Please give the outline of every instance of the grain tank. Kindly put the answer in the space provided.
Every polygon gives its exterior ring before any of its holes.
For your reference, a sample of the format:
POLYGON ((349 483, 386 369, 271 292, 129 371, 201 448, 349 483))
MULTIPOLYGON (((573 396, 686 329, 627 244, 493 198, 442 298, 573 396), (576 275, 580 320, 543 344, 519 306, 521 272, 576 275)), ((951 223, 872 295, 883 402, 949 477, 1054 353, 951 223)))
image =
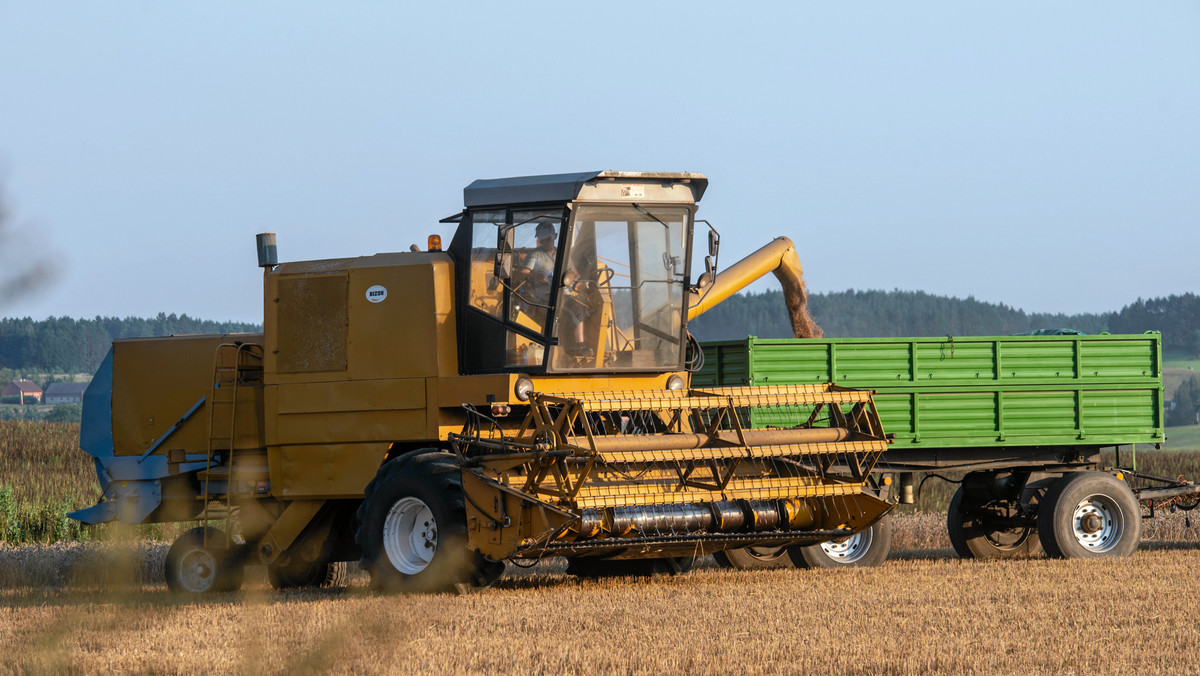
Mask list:
POLYGON ((696 209, 708 181, 700 174, 607 171, 475 181, 464 190, 464 210, 444 220, 458 226, 447 250, 432 236, 427 250, 341 259, 277 263, 272 238, 260 238, 260 264, 264 270, 263 334, 117 340, 86 395, 81 446, 95 458, 103 494, 99 504, 71 515, 84 522, 206 521, 178 538, 167 557, 167 579, 173 589, 196 592, 238 588, 244 565, 264 564, 277 588, 343 581, 346 561, 359 560, 378 588, 424 591, 490 583, 508 562, 564 556, 580 571, 618 560, 653 561, 675 569, 699 554, 765 546, 801 546, 846 537, 876 524, 893 504, 870 471, 887 444, 870 393, 824 384, 802 386, 691 388, 688 380, 699 354, 687 331, 687 321, 766 272, 784 277, 793 317, 805 317, 798 262, 790 241, 781 238, 723 272, 717 268, 719 238, 710 230, 705 273, 694 279, 691 263, 696 209))

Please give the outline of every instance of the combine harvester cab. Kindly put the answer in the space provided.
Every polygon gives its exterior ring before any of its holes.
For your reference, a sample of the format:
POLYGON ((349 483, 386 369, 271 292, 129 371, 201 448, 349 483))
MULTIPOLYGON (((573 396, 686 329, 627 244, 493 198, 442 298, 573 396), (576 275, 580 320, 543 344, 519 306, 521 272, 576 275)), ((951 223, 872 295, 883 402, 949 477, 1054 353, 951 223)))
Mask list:
POLYGON ((82 446, 95 457, 104 495, 100 504, 72 515, 85 522, 199 521, 173 545, 167 559, 167 582, 175 590, 199 592, 237 588, 245 564, 265 565, 275 587, 343 583, 346 561, 359 560, 379 589, 433 591, 494 581, 507 561, 567 556, 573 572, 602 572, 626 560, 678 570, 696 556, 716 552, 734 565, 749 565, 793 552, 823 551, 813 565, 874 562, 863 554, 894 501, 872 472, 887 443, 870 393, 824 384, 790 387, 689 387, 689 366, 699 353, 686 322, 771 271, 783 282, 797 336, 819 335, 807 317, 798 260, 790 241, 781 237, 725 271, 715 269, 720 239, 710 227, 704 274, 693 282, 691 263, 696 207, 708 183, 700 174, 603 172, 476 181, 464 191, 465 209, 444 221, 458 224, 448 251, 432 236, 426 251, 279 264, 272 235, 259 236, 259 261, 264 270, 264 333, 256 336, 204 336, 118 341, 87 395, 82 446))

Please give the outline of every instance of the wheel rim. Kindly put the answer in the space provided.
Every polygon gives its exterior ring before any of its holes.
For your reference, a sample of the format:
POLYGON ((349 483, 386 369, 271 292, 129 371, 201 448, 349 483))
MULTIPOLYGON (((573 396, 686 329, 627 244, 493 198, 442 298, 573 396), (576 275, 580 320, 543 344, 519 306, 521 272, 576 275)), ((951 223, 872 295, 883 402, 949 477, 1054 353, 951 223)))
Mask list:
POLYGON ((383 526, 383 540, 386 554, 390 562, 397 571, 410 575, 419 573, 428 566, 436 551, 438 534, 436 521, 429 507, 420 499, 413 497, 405 497, 394 503, 388 513, 383 526))
POLYGON ((763 561, 775 561, 786 555, 786 547, 781 546, 779 547, 746 547, 745 550, 747 554, 756 559, 763 561))
POLYGON ((1123 531, 1122 512, 1119 505, 1109 497, 1101 495, 1091 495, 1078 502, 1073 514, 1072 523, 1073 534, 1081 546, 1092 552, 1106 552, 1114 548, 1120 542, 1123 531))
POLYGON ((178 581, 183 588, 190 592, 197 593, 206 592, 212 588, 216 579, 217 562, 212 552, 202 548, 196 548, 187 552, 180 560, 178 575, 178 581))
POLYGON ((1011 518, 1018 511, 1007 505, 998 505, 992 509, 983 509, 974 517, 988 543, 995 549, 1005 551, 1022 549, 1031 537, 1036 537, 1036 529, 1028 527, 1002 527, 994 525, 993 518, 1011 518))
POLYGON ((872 529, 867 529, 840 541, 832 541, 821 543, 820 547, 829 558, 840 563, 849 564, 857 562, 866 556, 870 549, 873 540, 872 529))
POLYGON ((998 550, 1018 550, 1025 547, 1030 538, 1035 536, 1037 530, 1026 527, 1026 528, 995 530, 985 531, 985 538, 992 547, 998 550))

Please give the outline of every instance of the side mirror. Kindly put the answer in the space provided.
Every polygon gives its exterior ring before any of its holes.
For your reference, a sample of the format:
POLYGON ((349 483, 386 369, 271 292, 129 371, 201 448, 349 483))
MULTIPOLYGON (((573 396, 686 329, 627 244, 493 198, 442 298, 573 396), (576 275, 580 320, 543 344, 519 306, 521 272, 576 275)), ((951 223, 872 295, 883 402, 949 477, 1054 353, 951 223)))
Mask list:
POLYGON ((710 280, 714 277, 715 269, 714 260, 712 256, 705 256, 705 273, 710 280))
POLYGON ((497 252, 495 256, 494 271, 495 278, 503 280, 511 279, 513 269, 514 259, 513 249, 514 237, 514 226, 506 224, 500 226, 498 230, 497 247, 497 252))
POLYGON ((719 249, 720 236, 710 225, 710 229, 708 233, 708 256, 713 258, 717 257, 719 249))
POLYGON ((510 250, 509 252, 497 252, 495 257, 494 270, 493 274, 495 278, 503 280, 508 280, 512 277, 513 261, 513 255, 510 250))

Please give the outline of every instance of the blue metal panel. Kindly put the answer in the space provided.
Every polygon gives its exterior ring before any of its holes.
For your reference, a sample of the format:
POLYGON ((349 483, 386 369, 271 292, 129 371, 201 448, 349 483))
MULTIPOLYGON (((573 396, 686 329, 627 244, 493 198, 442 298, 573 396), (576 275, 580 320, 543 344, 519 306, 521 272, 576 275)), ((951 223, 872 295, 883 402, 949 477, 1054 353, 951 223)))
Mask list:
POLYGON ((207 461, 191 462, 180 463, 176 472, 171 472, 165 455, 153 455, 140 462, 137 456, 125 456, 106 459, 103 463, 105 472, 111 481, 144 480, 159 479, 174 475, 179 475, 205 468, 207 461))
POLYGON ((112 424, 113 351, 111 347, 84 394, 82 409, 82 421, 80 435, 80 446, 84 451, 97 458, 114 456, 112 424))
POLYGON ((79 521, 85 524, 94 525, 111 521, 117 517, 116 502, 103 502, 84 509, 75 511, 67 514, 69 518, 79 521))

